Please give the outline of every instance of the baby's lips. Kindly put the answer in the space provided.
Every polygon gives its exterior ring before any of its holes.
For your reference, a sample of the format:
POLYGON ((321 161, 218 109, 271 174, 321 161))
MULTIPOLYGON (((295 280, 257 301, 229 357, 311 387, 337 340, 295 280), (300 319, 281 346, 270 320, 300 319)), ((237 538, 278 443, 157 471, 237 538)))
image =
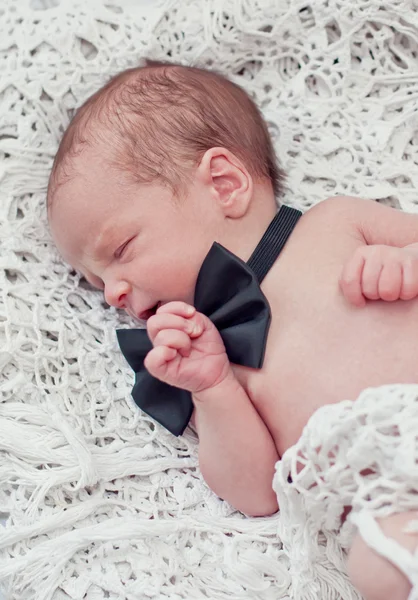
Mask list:
POLYGON ((142 312, 138 315, 138 318, 142 320, 147 320, 156 313, 157 309, 161 306, 162 302, 159 302, 152 307, 142 312))
POLYGON ((155 314, 155 310, 151 309, 149 309, 142 312, 138 315, 138 318, 145 321, 155 314))

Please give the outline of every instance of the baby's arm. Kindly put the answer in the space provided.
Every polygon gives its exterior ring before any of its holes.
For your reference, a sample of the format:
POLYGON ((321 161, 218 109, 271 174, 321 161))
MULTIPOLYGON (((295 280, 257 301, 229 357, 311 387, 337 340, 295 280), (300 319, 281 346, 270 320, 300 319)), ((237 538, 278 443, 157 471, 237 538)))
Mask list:
POLYGON ((227 500, 237 509, 251 516, 259 516, 270 515, 278 510, 277 498, 272 487, 275 464, 279 458, 274 442, 266 426, 243 388, 236 379, 231 370, 229 377, 217 386, 210 388, 199 394, 194 394, 195 414, 195 421, 199 437, 199 461, 202 474, 209 487, 220 497, 227 500))
POLYGON ((390 301, 401 300, 410 300, 418 296, 418 215, 403 212, 389 207, 383 206, 376 202, 366 201, 355 198, 335 198, 329 200, 325 209, 333 213, 333 218, 346 223, 352 234, 359 239, 359 246, 342 271, 340 285, 345 296, 353 305, 362 306, 366 303, 366 299, 390 301))
POLYGON ((145 365, 152 375, 170 384, 189 390, 192 394, 195 407, 194 415, 200 443, 199 457, 202 474, 209 486, 221 497, 246 514, 256 516, 272 514, 278 510, 277 499, 272 487, 275 464, 279 457, 273 440, 265 424, 254 407, 244 389, 235 378, 219 333, 211 321, 192 307, 182 302, 171 302, 159 308, 156 315, 148 319, 147 330, 154 347, 145 358, 145 365))

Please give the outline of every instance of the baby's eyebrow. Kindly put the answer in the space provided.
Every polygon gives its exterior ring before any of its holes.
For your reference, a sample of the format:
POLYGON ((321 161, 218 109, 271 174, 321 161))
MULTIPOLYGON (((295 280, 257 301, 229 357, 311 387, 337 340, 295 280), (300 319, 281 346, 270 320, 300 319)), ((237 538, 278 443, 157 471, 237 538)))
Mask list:
POLYGON ((125 242, 120 239, 120 235, 117 235, 117 225, 114 221, 103 226, 102 230, 97 233, 91 243, 87 245, 85 251, 92 260, 96 260, 111 249, 115 250, 125 242))
POLYGON ((114 220, 111 222, 106 218, 106 222, 99 225, 98 231, 86 242, 84 249, 84 253, 90 258, 94 260, 99 256, 107 249, 114 239, 117 226, 114 220))
POLYGON ((106 248, 108 241, 107 243, 106 237, 103 233, 99 233, 85 248, 85 254, 89 256, 91 259, 95 260, 99 256, 101 256, 106 248))

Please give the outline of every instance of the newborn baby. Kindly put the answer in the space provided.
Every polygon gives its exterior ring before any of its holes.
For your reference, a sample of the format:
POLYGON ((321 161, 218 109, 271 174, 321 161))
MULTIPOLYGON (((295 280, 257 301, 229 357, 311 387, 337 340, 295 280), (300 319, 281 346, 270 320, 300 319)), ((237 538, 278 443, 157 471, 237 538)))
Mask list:
MULTIPOLYGON (((366 387, 394 383, 418 383, 417 355, 418 345, 418 283, 418 218, 369 201, 342 197, 325 200, 301 216, 281 253, 261 285, 273 315, 261 370, 230 364, 221 336, 209 318, 193 308, 195 286, 200 267, 215 241, 246 262, 278 210, 275 198, 282 193, 284 175, 277 163, 267 128, 253 102, 244 91, 220 75, 200 69, 150 62, 144 67, 123 72, 94 94, 79 110, 65 133, 55 160, 48 189, 48 211, 53 237, 63 257, 104 293, 107 303, 147 321, 147 331, 153 346, 145 360, 146 369, 158 379, 191 392, 194 406, 193 420, 199 436, 199 457, 202 476, 217 494, 248 515, 269 515, 279 509, 272 485, 275 464, 284 451, 297 441, 306 422, 320 405, 355 397, 366 387)), ((357 539, 348 565, 353 580, 366 597, 392 598, 390 585, 406 599, 409 584, 396 570, 357 539), (370 577, 374 564, 385 567, 386 576, 370 577)), ((401 540, 399 517, 382 523, 382 528, 401 540)), ((417 544, 415 536, 409 536, 408 543, 417 544)))

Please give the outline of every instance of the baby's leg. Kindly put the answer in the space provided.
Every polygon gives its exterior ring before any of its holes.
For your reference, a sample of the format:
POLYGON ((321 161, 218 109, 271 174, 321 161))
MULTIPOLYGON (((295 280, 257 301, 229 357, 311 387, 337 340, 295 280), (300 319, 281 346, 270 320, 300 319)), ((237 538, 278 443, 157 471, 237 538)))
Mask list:
POLYGON ((415 578, 418 573, 418 558, 411 557, 418 545, 418 533, 408 533, 403 531, 406 525, 412 520, 418 520, 418 511, 411 512, 395 514, 377 521, 383 534, 391 539, 383 542, 379 548, 380 551, 385 547, 390 558, 386 558, 371 548, 363 539, 359 533, 355 537, 348 557, 348 573, 353 584, 366 600, 407 600, 412 587, 410 580, 400 568, 405 568, 408 572, 415 571, 415 578), (394 545, 392 540, 396 542, 401 546, 394 545), (398 562, 399 568, 395 566, 394 562, 398 562))

